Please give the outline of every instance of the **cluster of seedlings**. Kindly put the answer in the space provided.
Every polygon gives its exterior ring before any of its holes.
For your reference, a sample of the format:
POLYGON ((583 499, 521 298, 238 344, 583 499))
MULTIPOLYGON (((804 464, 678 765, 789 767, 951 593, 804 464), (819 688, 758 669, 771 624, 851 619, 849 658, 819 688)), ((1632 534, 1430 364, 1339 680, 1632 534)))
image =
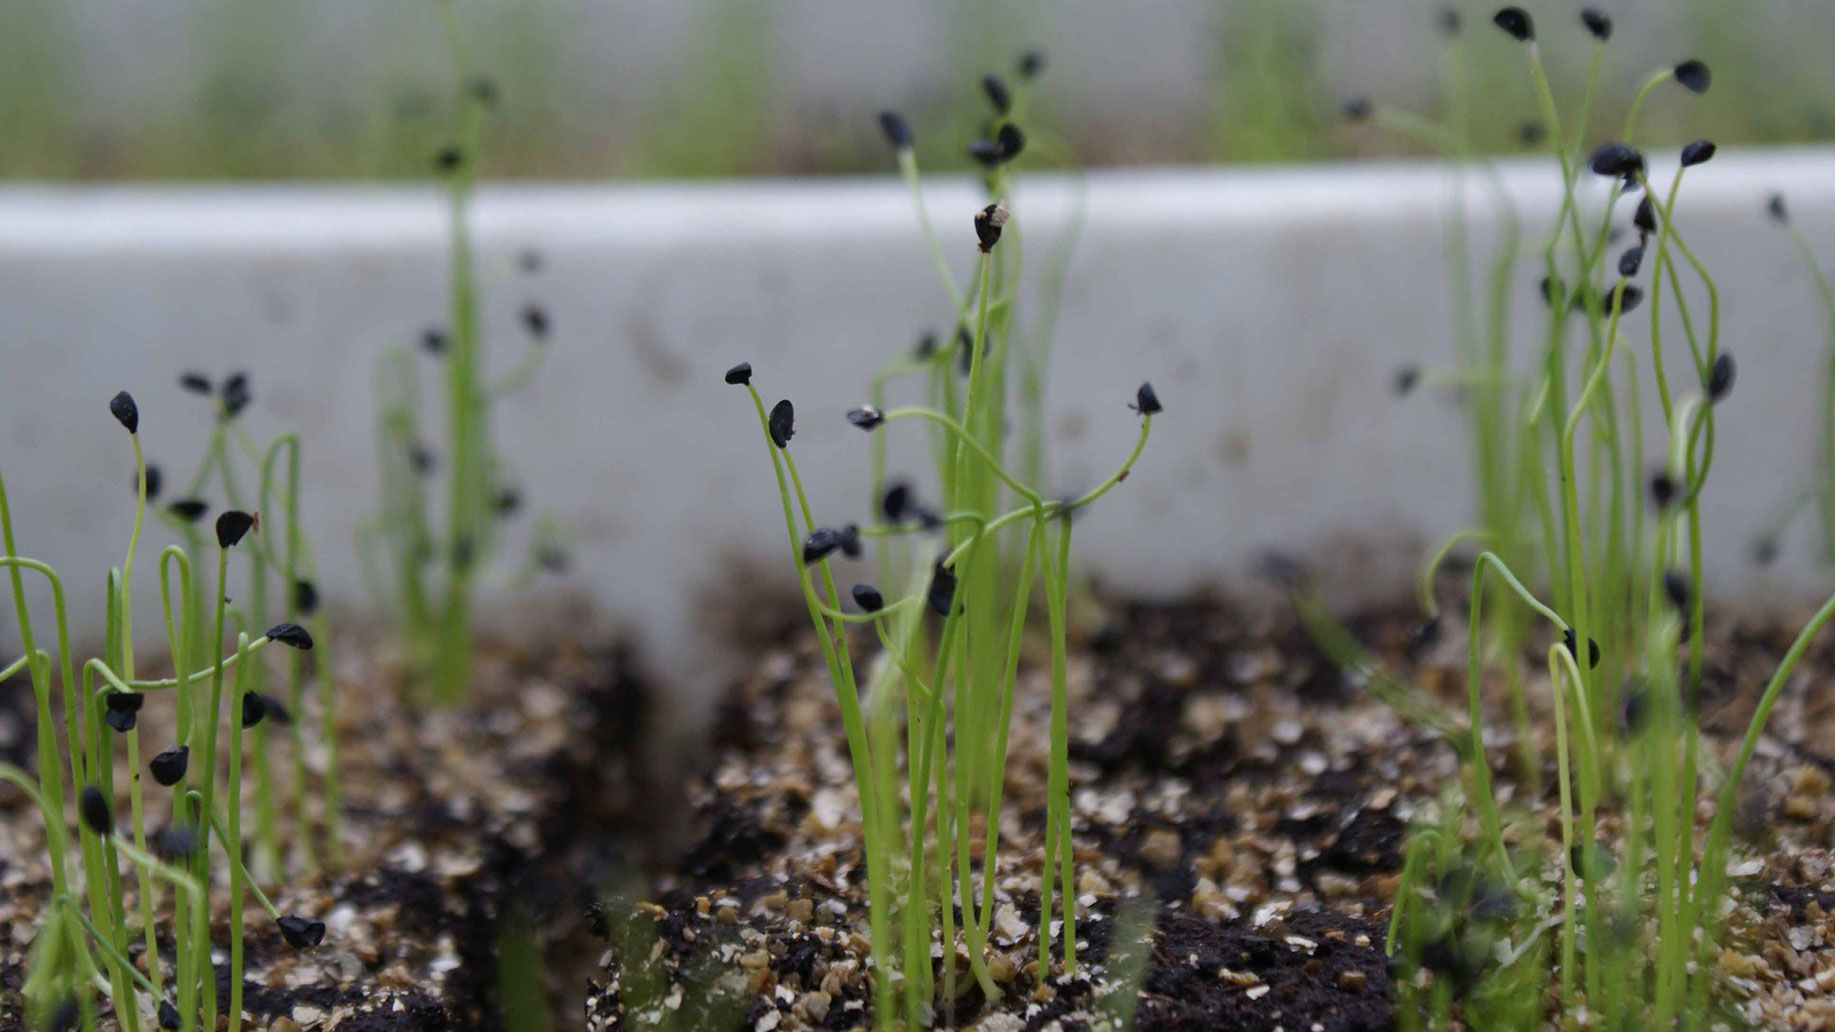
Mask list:
POLYGON ((911 129, 902 115, 887 111, 879 120, 912 196, 955 325, 946 338, 933 333, 873 378, 868 402, 846 413, 847 422, 872 436, 869 523, 819 521, 806 495, 794 453, 796 409, 788 398, 767 408, 746 362, 727 370, 725 380, 750 394, 772 463, 792 556, 835 692, 854 769, 864 836, 875 1021, 879 1027, 928 1027, 939 1013, 954 1013, 966 977, 990 1003, 1003 994, 986 966, 1009 732, 1032 596, 1043 594, 1050 654, 1051 716, 1045 847, 1039 882, 1038 933, 1040 979, 1077 970, 1076 894, 1071 841, 1066 656, 1073 517, 1127 478, 1162 406, 1151 384, 1140 384, 1131 406, 1140 421, 1135 445, 1112 475, 1085 492, 1050 498, 1035 486, 1044 479, 1043 372, 1064 257, 1057 254, 1039 319, 1027 327, 1018 320, 1020 219, 1011 208, 1015 161, 1043 136, 1020 128, 1031 87, 1044 65, 1043 55, 1031 51, 1017 60, 1015 81, 991 74, 982 81, 991 116, 969 151, 982 170, 988 203, 973 215, 978 254, 966 287, 958 282, 925 208, 911 129), (885 439, 893 423, 923 424, 928 430, 931 491, 889 475, 885 439), (842 591, 834 562, 862 559, 870 544, 878 577, 842 591), (917 380, 924 403, 891 406, 886 391, 899 380, 917 380), (878 645, 867 666, 856 668, 855 653, 878 645), (932 959, 966 955, 968 968, 932 959))
MULTIPOLYGON (((528 385, 545 359, 553 326, 547 309, 531 301, 522 307, 519 320, 531 344, 511 370, 489 377, 480 332, 480 299, 470 232, 470 207, 486 120, 500 99, 496 82, 485 74, 467 74, 459 89, 456 141, 437 150, 432 160, 449 193, 449 324, 423 330, 416 345, 404 344, 384 350, 376 366, 378 467, 382 486, 382 509, 361 534, 371 592, 380 609, 394 613, 413 670, 433 701, 450 706, 465 701, 474 663, 474 596, 481 572, 500 547, 504 522, 521 512, 524 500, 493 444, 489 417, 494 403, 528 385), (417 351, 439 362, 444 410, 444 450, 437 453, 424 437, 417 351), (438 473, 446 480, 443 513, 433 499, 438 473), (386 563, 373 556, 379 540, 387 551, 386 563)), ((555 521, 543 517, 533 532, 528 558, 510 579, 525 582, 539 570, 564 571, 569 560, 555 521)), ((438 4, 450 47, 459 68, 471 68, 469 50, 450 4, 438 4)), ((523 275, 540 273, 541 253, 526 250, 517 261, 523 275)))
POLYGON ((36 933, 24 991, 36 1028, 92 1030, 109 1013, 125 1032, 151 1027, 180 1030, 218 1028, 218 975, 227 974, 229 1029, 241 1027, 245 898, 252 894, 289 946, 308 950, 321 942, 326 926, 313 916, 279 913, 259 884, 339 862, 337 736, 310 550, 299 526, 299 441, 287 433, 260 449, 239 418, 252 396, 247 375, 234 374, 217 385, 193 372, 180 385, 211 400, 215 418, 205 455, 182 495, 162 503, 162 470, 144 461, 139 405, 124 391, 107 406, 131 441, 135 463, 133 528, 123 560, 106 578, 104 653, 76 664, 63 583, 52 567, 19 553, 4 485, 0 480, 0 565, 7 568, 23 655, 0 668, 0 682, 23 672, 30 681, 36 709, 37 771, 0 766, 0 775, 33 799, 43 817, 52 891, 36 933), (159 584, 170 678, 146 678, 136 655, 132 592, 143 521, 150 511, 181 539, 159 554, 159 584), (305 658, 315 659, 323 787, 313 793, 306 737, 305 658), (149 698, 172 706, 173 743, 147 757, 140 744, 141 719, 149 698), (29 573, 49 591, 55 642, 43 649, 26 587, 29 573), (293 773, 284 787, 270 763, 269 730, 278 726, 290 737, 293 773), (212 887, 227 882, 227 942, 212 941, 212 887), (286 652, 283 695, 271 686, 263 651, 276 644, 286 652), (233 604, 229 594, 232 555, 245 557, 249 591, 233 604), (244 772, 254 767, 255 828, 245 834, 244 772), (118 821, 117 760, 124 758, 129 820, 118 821), (243 462, 258 472, 254 493, 246 493, 236 469, 243 462), (216 490, 228 503, 213 516, 204 496, 216 490), (215 571, 193 569, 215 547, 215 571), (226 946, 227 970, 220 972, 212 953, 226 946), (73 802, 77 819, 73 844, 66 809, 73 802), (283 849, 283 807, 291 835, 283 849))
POLYGON ((1649 95, 1670 85, 1700 95, 1712 85, 1709 67, 1696 59, 1657 69, 1641 82, 1615 139, 1599 142, 1589 121, 1614 24, 1601 10, 1583 9, 1575 30, 1591 40, 1590 68, 1575 108, 1559 106, 1544 66, 1538 27, 1524 9, 1503 7, 1492 23, 1521 45, 1540 111, 1533 132, 1557 158, 1563 198, 1534 254, 1547 329, 1526 362, 1511 360, 1508 331, 1522 249, 1521 219, 1494 169, 1470 147, 1469 110, 1442 124, 1355 98, 1344 112, 1436 147, 1457 169, 1450 252, 1458 363, 1446 376, 1402 369, 1397 392, 1436 382, 1458 387, 1469 419, 1479 519, 1432 550, 1419 579, 1426 619, 1412 646, 1425 653, 1445 634, 1434 575, 1465 542, 1482 548, 1470 565, 1465 714, 1447 712, 1373 661, 1302 585, 1294 599, 1321 643, 1364 683, 1447 741, 1463 760, 1464 784, 1411 836, 1387 942, 1396 966, 1401 1026, 1540 1027, 1552 1002, 1569 1018, 1606 1028, 1703 1027, 1711 1020, 1736 793, 1774 702, 1812 637, 1835 613, 1832 599, 1804 627, 1760 698, 1736 758, 1723 769, 1703 747, 1698 715, 1703 674, 1702 494, 1715 453, 1715 410, 1732 392, 1736 365, 1721 344, 1720 299, 1713 279, 1676 221, 1682 179, 1716 155, 1711 140, 1684 145, 1664 184, 1643 152, 1638 118, 1649 95), (1547 741, 1531 723, 1530 689, 1546 685, 1552 721, 1558 835, 1504 812, 1495 791, 1481 703, 1488 674, 1501 675, 1514 719, 1518 783, 1541 796, 1547 741), (1485 182, 1504 229, 1480 292, 1468 277, 1467 181, 1485 182), (1668 439, 1646 445, 1640 382, 1648 376, 1668 439), (1697 799, 1705 786, 1717 787, 1712 823, 1697 829, 1697 799), (1539 640, 1546 679, 1532 679, 1521 657, 1539 640), (1671 327, 1679 325, 1686 351, 1677 352, 1671 327))

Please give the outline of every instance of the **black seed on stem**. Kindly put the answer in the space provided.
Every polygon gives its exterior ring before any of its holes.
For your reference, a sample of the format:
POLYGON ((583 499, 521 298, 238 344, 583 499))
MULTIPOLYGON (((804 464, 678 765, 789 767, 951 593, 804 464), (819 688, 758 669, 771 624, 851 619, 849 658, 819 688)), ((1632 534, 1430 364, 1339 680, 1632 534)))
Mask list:
POLYGON ((73 1032, 77 1027, 80 1016, 79 1005, 73 997, 66 997, 58 1003, 46 1018, 46 1032, 73 1032))
POLYGON ((318 610, 320 600, 316 585, 312 580, 301 579, 294 582, 294 609, 302 616, 311 616, 318 610))
POLYGON ((277 919, 276 923, 283 938, 289 946, 298 949, 305 949, 316 947, 323 940, 326 929, 323 921, 291 915, 286 915, 277 919))
POLYGON ((914 140, 910 127, 902 115, 897 112, 888 110, 880 113, 878 117, 881 130, 888 143, 896 151, 904 151, 913 148, 914 140))
POLYGON ((875 613, 884 608, 884 601, 880 592, 868 584, 857 584, 850 590, 856 605, 865 613, 875 613))
POLYGON ((1010 212, 1004 204, 998 202, 988 205, 976 213, 973 222, 982 253, 990 253, 999 240, 1003 228, 1010 216, 1010 212))
POLYGON ((1416 387, 1420 379, 1421 372, 1418 366, 1408 365, 1399 369, 1395 375, 1393 386, 1394 393, 1398 396, 1406 396, 1416 387))
POLYGON ((220 514, 216 522, 216 534, 220 547, 226 549, 237 545, 254 525, 254 517, 243 511, 231 510, 220 514))
POLYGON ((1677 610, 1686 611, 1690 609, 1690 578, 1687 572, 1679 569, 1666 570, 1663 576, 1663 583, 1666 595, 1677 610))
POLYGON ((850 559, 859 559, 863 553, 858 524, 849 523, 840 531, 840 547, 843 554, 850 559))
POLYGON ((1011 162, 1023 152, 1026 141, 1025 135, 1016 124, 1009 122, 1001 126, 996 135, 996 142, 1001 162, 1011 162))
POLYGON ((1680 164, 1684 167, 1691 167, 1703 164, 1712 159, 1716 153, 1717 147, 1712 141, 1705 139, 1699 139, 1688 144, 1683 147, 1680 154, 1680 164))
POLYGON ((1616 177, 1630 177, 1645 168, 1644 156, 1634 148, 1624 142, 1611 142, 1598 147, 1589 158, 1589 167, 1596 175, 1616 177))
POLYGON ((1633 224, 1641 233, 1650 233, 1655 232, 1657 227, 1654 212, 1654 203, 1647 193, 1640 201, 1634 213, 1633 224))
POLYGON ((109 411, 120 424, 131 434, 137 434, 139 422, 139 415, 136 402, 128 392, 122 391, 113 397, 109 404, 109 411))
POLYGON ((805 565, 812 564, 824 559, 842 547, 843 542, 842 531, 832 528, 820 527, 811 531, 804 541, 802 548, 802 559, 805 565))
POLYGON ((104 700, 105 706, 104 720, 109 727, 120 733, 125 733, 137 727, 138 714, 145 701, 144 695, 137 692, 122 692, 116 691, 107 693, 104 700))
POLYGON ((1645 726, 1648 713, 1648 688, 1640 681, 1633 681, 1627 687, 1622 700, 1618 720, 1619 727, 1621 734, 1630 737, 1642 731, 1645 726))
POLYGON ((1605 42, 1611 38, 1613 31, 1613 22, 1609 15, 1592 7, 1586 7, 1581 10, 1581 19, 1588 32, 1601 42, 1605 42))
POLYGON ((787 399, 782 399, 774 406, 769 415, 768 422, 768 430, 772 441, 780 450, 785 449, 795 433, 794 424, 795 420, 793 404, 787 399))
POLYGON ((1614 291, 1608 298, 1617 298, 1619 314, 1628 314, 1636 309, 1641 302, 1643 295, 1641 288, 1630 284, 1625 284, 1622 288, 1614 291))
POLYGON ((524 307, 521 314, 522 320, 530 335, 538 342, 546 339, 550 331, 550 321, 545 309, 531 303, 524 307))
POLYGON ((185 775, 188 768, 189 750, 187 746, 177 745, 164 750, 149 761, 148 767, 155 781, 161 786, 170 787, 178 783, 185 775))
POLYGON ((1788 212, 1784 198, 1781 193, 1774 193, 1767 199, 1767 212, 1771 219, 1780 224, 1787 224, 1789 220, 1788 212))
POLYGON ((169 1032, 176 1032, 182 1025, 181 1014, 175 1005, 169 1000, 161 1000, 158 1009, 158 1020, 160 1028, 169 1032))
POLYGON ((240 712, 241 728, 246 729, 254 727, 260 723, 267 714, 266 697, 252 691, 243 693, 240 712))
POLYGON ((1683 87, 1696 94, 1704 94, 1709 90, 1711 83, 1711 75, 1709 67, 1703 61, 1691 59, 1682 62, 1674 68, 1674 77, 1683 87))
POLYGON ((446 334, 440 328, 427 328, 422 334, 420 341, 423 350, 430 354, 437 355, 443 354, 446 350, 448 345, 446 334))
MULTIPOLYGON (((146 464, 144 471, 146 497, 148 501, 155 501, 160 493, 163 480, 161 468, 156 465, 146 464)), ((134 478, 134 490, 137 496, 140 488, 141 476, 137 474, 134 478)))
POLYGON ((913 350, 913 358, 919 361, 929 360, 938 350, 938 338, 935 332, 926 332, 919 339, 913 350))
POLYGON ((1730 352, 1721 352, 1716 358, 1710 370, 1706 386, 1707 397, 1710 404, 1717 404, 1729 394, 1734 384, 1736 369, 1730 352))
POLYGON ((1751 550, 1752 561, 1755 565, 1768 566, 1777 558, 1779 547, 1777 539, 1773 536, 1764 536, 1754 541, 1751 550))
POLYGON ((212 394, 213 389, 211 381, 205 374, 196 372, 186 372, 180 376, 178 381, 180 388, 188 392, 204 395, 212 394))
POLYGON ((1340 114, 1346 121, 1355 122, 1361 122, 1369 118, 1374 110, 1374 105, 1367 95, 1356 95, 1343 100, 1340 105, 1340 114))
POLYGON ((233 419, 252 402, 252 391, 248 374, 237 371, 224 381, 221 388, 221 403, 225 419, 233 419))
POLYGON ((983 91, 998 114, 1005 116, 1010 112, 1012 100, 1011 93, 1005 81, 1000 76, 990 73, 982 79, 983 91))
POLYGON ((1128 407, 1144 417, 1162 412, 1163 408, 1151 383, 1144 382, 1137 389, 1136 400, 1128 407))
POLYGON ((1309 571, 1301 561, 1287 553, 1270 549, 1263 552, 1256 562, 1256 573, 1276 586, 1289 591, 1303 587, 1310 579, 1309 571))
POLYGON ((1411 633, 1404 652, 1411 658, 1418 657, 1439 640, 1442 630, 1442 620, 1436 616, 1424 622, 1411 633))
POLYGON ((751 381, 753 371, 750 362, 741 362, 728 369, 724 376, 725 383, 729 385, 748 385, 751 381))
POLYGON ((183 499, 171 503, 168 507, 168 511, 183 522, 194 523, 203 517, 208 510, 208 504, 200 499, 183 499))
POLYGON ((1037 78, 1045 68, 1047 61, 1046 53, 1042 50, 1035 48, 1021 52, 1016 65, 1018 73, 1022 79, 1029 80, 1037 78))
MULTIPOLYGON (((1588 643, 1588 668, 1596 668, 1600 662, 1601 654, 1598 642, 1589 636, 1588 643)), ((1575 632, 1570 626, 1564 630, 1564 644, 1571 655, 1575 654, 1575 632)))
POLYGON ((275 696, 250 692, 248 695, 259 699, 262 710, 262 719, 266 719, 283 726, 292 725, 293 717, 290 711, 282 701, 275 696))
POLYGON ((297 623, 281 623, 269 629, 265 636, 270 640, 300 650, 310 650, 313 646, 313 641, 308 631, 297 623))
POLYGON ((942 616, 948 616, 953 608, 957 582, 955 574, 939 560, 934 567, 932 579, 927 590, 927 603, 934 612, 942 616))
POLYGON ((465 159, 463 151, 458 146, 445 146, 435 152, 433 160, 436 169, 443 173, 454 173, 464 165, 465 159))
POLYGON ((1534 39, 1533 23, 1529 15, 1520 7, 1508 6, 1498 11, 1493 17, 1493 23, 1519 42, 1527 42, 1534 39))
POLYGON ((436 458, 431 449, 424 444, 418 442, 410 446, 408 458, 412 469, 416 474, 423 475, 429 474, 434 470, 436 463, 436 458))
POLYGON ((911 490, 908 484, 899 481, 888 487, 881 499, 881 511, 888 522, 895 523, 902 522, 911 502, 911 490))
POLYGON ((79 801, 79 811, 84 824, 97 835, 106 836, 112 832, 112 815, 109 801, 100 788, 94 785, 85 785, 81 791, 79 801))
POLYGON ((870 432, 885 422, 882 412, 870 405, 863 405, 848 412, 846 417, 849 423, 861 429, 870 432))
POLYGON ((194 826, 187 824, 176 824, 168 827, 155 834, 152 844, 156 855, 167 860, 183 858, 191 855, 198 846, 198 838, 194 826))
POLYGON ((1668 508, 1676 499, 1677 485, 1667 472, 1658 472, 1651 477, 1650 484, 1651 497, 1656 507, 1660 510, 1668 508))
POLYGON ((1001 153, 999 145, 993 141, 982 139, 976 139, 969 144, 968 151, 968 156, 978 164, 986 168, 994 168, 1001 162, 1001 153))
POLYGON ((1618 269, 1620 276, 1628 278, 1636 276, 1639 272, 1644 254, 1644 245, 1639 244, 1629 248, 1621 254, 1618 263, 1618 269))

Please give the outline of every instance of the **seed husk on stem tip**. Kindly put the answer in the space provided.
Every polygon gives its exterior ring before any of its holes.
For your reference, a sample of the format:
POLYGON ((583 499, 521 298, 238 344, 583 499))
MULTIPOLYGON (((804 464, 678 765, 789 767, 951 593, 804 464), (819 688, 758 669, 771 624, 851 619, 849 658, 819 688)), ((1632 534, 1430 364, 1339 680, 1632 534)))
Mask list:
POLYGON ((849 423, 863 430, 870 432, 884 423, 884 416, 878 409, 870 405, 863 405, 848 412, 846 417, 849 423))
POLYGON ((1736 372, 1736 368, 1731 352, 1721 352, 1716 358, 1711 368, 1706 385, 1707 398, 1710 404, 1717 404, 1729 394, 1734 384, 1736 372))
POLYGON ((1781 193, 1773 193, 1767 200, 1767 213, 1772 220, 1780 224, 1786 224, 1790 221, 1785 199, 1781 193))
POLYGON ((1637 149, 1622 141, 1614 141, 1602 145, 1593 151, 1589 159, 1589 166, 1596 175, 1625 178, 1634 176, 1645 168, 1644 157, 1637 149))
POLYGON ((309 632, 299 624, 289 622, 276 625, 268 630, 265 636, 269 639, 299 650, 310 650, 313 646, 313 640, 309 632))
POLYGON ((999 240, 1003 228, 1010 216, 1009 210, 1003 203, 995 202, 978 211, 974 218, 974 224, 979 243, 980 250, 984 253, 990 253, 999 240))
POLYGON ((851 594, 856 604, 865 613, 876 613, 884 608, 884 600, 880 592, 872 586, 865 584, 857 584, 852 587, 851 594))
POLYGON ((97 835, 106 836, 112 832, 112 813, 109 801, 100 788, 95 785, 85 785, 80 793, 79 804, 80 815, 85 825, 97 835))
POLYGON ((955 574, 939 560, 934 567, 932 579, 927 590, 927 602, 932 611, 941 616, 948 616, 953 606, 957 582, 955 574))
POLYGON ((768 418, 768 431, 773 442, 780 450, 785 449, 795 433, 795 417, 793 404, 787 399, 782 399, 772 409, 768 418))
POLYGON ((1534 41, 1535 36, 1532 18, 1521 7, 1508 6, 1497 11, 1493 18, 1493 23, 1517 41, 1522 42, 1534 41))
POLYGON ((208 395, 213 393, 213 385, 208 375, 193 371, 181 374, 178 380, 179 386, 185 391, 202 395, 208 395))
POLYGON ((1005 116, 1010 112, 1012 104, 1011 92, 1005 81, 999 75, 990 73, 984 76, 982 82, 983 91, 998 114, 1005 116))
POLYGON ((168 511, 174 516, 185 523, 195 523, 203 517, 208 511, 208 503, 200 499, 190 498, 175 501, 168 506, 168 511))
POLYGON ((1711 83, 1711 73, 1709 67, 1703 62, 1697 59, 1689 59, 1678 64, 1674 70, 1674 77, 1683 87, 1696 94, 1704 94, 1709 90, 1711 83))
POLYGON ((149 770, 156 782, 161 786, 170 787, 182 780, 188 770, 189 748, 183 745, 176 745, 165 750, 153 757, 148 764, 149 770))
POLYGON ((131 434, 137 434, 139 423, 139 414, 136 402, 128 392, 122 390, 112 398, 109 404, 109 411, 118 422, 131 434))
POLYGON ((1586 7, 1581 10, 1581 20, 1586 29, 1594 38, 1603 43, 1611 38, 1614 26, 1611 17, 1596 8, 1586 7))
POLYGON ((1684 146, 1680 153, 1680 164, 1684 167, 1694 167, 1705 163, 1713 158, 1717 150, 1716 146, 1711 140, 1703 139, 1698 139, 1684 146))
POLYGON ((1164 410, 1151 383, 1143 382, 1138 388, 1135 400, 1129 407, 1137 413, 1143 416, 1158 414, 1164 410))
MULTIPOLYGON (((1589 636, 1588 643, 1588 668, 1596 668, 1599 664, 1601 657, 1601 650, 1597 641, 1589 636)), ((1573 629, 1569 627, 1564 630, 1563 643, 1571 655, 1576 655, 1575 648, 1576 635, 1573 629)))
POLYGON ((267 715, 267 699, 258 693, 252 691, 243 693, 240 711, 241 727, 245 729, 251 728, 259 724, 267 715))
POLYGON ((750 362, 741 362, 729 368, 724 375, 724 382, 729 385, 748 385, 751 381, 753 370, 750 362))
POLYGON ((914 146, 914 138, 908 123, 902 115, 895 111, 888 110, 880 112, 878 119, 882 133, 889 144, 896 151, 906 151, 914 146))
POLYGON ((1044 50, 1033 48, 1021 53, 1016 63, 1016 68, 1021 78, 1027 80, 1035 79, 1041 74, 1047 64, 1047 58, 1044 50))
POLYGON ((124 734, 137 726, 138 714, 145 701, 144 694, 136 692, 115 692, 108 693, 105 697, 105 708, 104 719, 109 728, 124 734))
POLYGON ((322 942, 326 930, 323 921, 292 915, 284 915, 275 920, 283 938, 289 946, 298 949, 314 948, 322 942))
POLYGON ((237 545, 255 525, 255 517, 248 513, 237 510, 231 510, 220 514, 216 522, 216 534, 220 547, 226 549, 237 545))

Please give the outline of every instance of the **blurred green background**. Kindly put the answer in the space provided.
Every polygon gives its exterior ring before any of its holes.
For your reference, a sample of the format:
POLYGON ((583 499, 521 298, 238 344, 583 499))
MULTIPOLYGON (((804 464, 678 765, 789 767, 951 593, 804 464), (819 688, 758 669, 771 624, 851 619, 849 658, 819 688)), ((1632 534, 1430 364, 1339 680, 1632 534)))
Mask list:
MULTIPOLYGON (((460 77, 436 7, 448 5, 503 100, 488 132, 487 176, 569 179, 809 174, 883 170, 887 163, 871 117, 883 106, 904 109, 918 128, 921 156, 930 168, 964 167, 963 147, 985 110, 977 82, 1033 45, 1050 55, 1031 118, 1063 136, 1086 165, 1316 160, 1409 153, 1407 144, 1337 117, 1342 97, 1362 94, 1427 114, 1443 113, 1454 81, 1474 103, 1475 134, 1489 151, 1516 151, 1535 112, 1519 50, 1488 23, 1494 5, 1391 0, 1164 0, 1135 4, 982 0, 815 2, 502 0, 6 0, 0 3, 0 177, 11 179, 394 179, 426 175, 429 155, 449 138, 460 77), (1463 30, 1446 34, 1446 10, 1456 12, 1463 30)), ((1603 0, 1619 26, 1609 56, 1599 125, 1610 125, 1639 81, 1655 67, 1693 55, 1713 66, 1716 85, 1705 99, 1658 91, 1646 123, 1651 142, 1709 136, 1725 144, 1820 141, 1835 133, 1835 2, 1814 0, 1603 0)), ((1558 89, 1577 93, 1591 48, 1574 3, 1530 3, 1558 89)))

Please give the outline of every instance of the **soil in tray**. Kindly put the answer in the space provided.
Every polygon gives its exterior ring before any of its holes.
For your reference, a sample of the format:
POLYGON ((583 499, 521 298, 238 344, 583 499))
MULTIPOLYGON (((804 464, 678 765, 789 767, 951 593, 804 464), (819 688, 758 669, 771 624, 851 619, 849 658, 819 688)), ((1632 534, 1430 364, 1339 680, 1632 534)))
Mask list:
MULTIPOLYGON (((308 952, 286 948, 271 922, 252 902, 247 906, 244 1027, 255 1030, 485 1029, 498 1027, 496 1006, 499 936, 507 928, 533 929, 533 947, 545 950, 550 1004, 565 1028, 579 1012, 593 948, 578 917, 582 898, 563 887, 596 881, 623 855, 618 833, 638 776, 632 745, 643 722, 645 693, 626 656, 609 650, 526 657, 500 650, 481 656, 472 704, 448 712, 415 706, 388 665, 360 655, 340 669, 345 858, 335 873, 309 873, 296 860, 288 876, 262 882, 281 912, 316 915, 328 925, 324 943, 308 952)), ((9 787, 0 789, 0 929, 11 930, 0 948, 0 1032, 23 1030, 19 997, 33 928, 45 902, 49 879, 38 812, 9 787)), ((141 721, 142 746, 171 737, 166 715, 148 705, 141 721)), ((219 872, 213 942, 225 948, 227 911, 219 872)), ((289 785, 290 756, 276 734, 275 774, 289 785)), ((31 712, 7 711, 11 728, 24 721, 20 742, 32 742, 31 712)), ((146 780, 149 815, 165 812, 162 791, 146 780)), ((169 902, 158 923, 170 972, 169 902)), ((228 969, 218 968, 219 1000, 228 1005, 228 969)), ((245 803, 245 832, 254 825, 252 794, 245 803)), ((137 931, 132 956, 145 965, 137 931)), ((128 913, 136 906, 129 877, 128 913)))
MULTIPOLYGON (((1252 611, 1197 599, 1177 605, 1118 605, 1074 651, 1070 662, 1073 810, 1080 966, 1075 976, 1039 972, 1034 931, 1046 781, 1043 662, 1029 662, 1022 675, 1010 755, 988 964, 1002 995, 985 1001, 960 954, 957 1008, 937 1023, 988 1030, 1103 1028, 1132 1007, 1137 1029, 1375 1029, 1391 1027, 1394 991, 1382 943, 1410 826, 1459 776, 1454 752, 1363 693, 1318 652, 1282 607, 1252 611), (1142 927, 1153 922, 1144 966, 1110 954, 1116 928, 1142 927)), ((641 900, 604 903, 592 916, 611 947, 587 1000, 589 1028, 854 1028, 871 1023, 864 870, 851 768, 823 663, 810 636, 789 634, 728 697, 710 769, 692 789, 701 832, 676 869, 641 900)), ((1820 644, 1777 712, 1747 780, 1746 831, 1764 830, 1735 853, 1739 905, 1725 958, 1726 1002, 1759 1027, 1830 1027, 1835 1011, 1817 985, 1835 986, 1828 777, 1835 710, 1827 701, 1835 643, 1820 644)), ((1731 753, 1760 688, 1794 632, 1784 623, 1712 629, 1704 721, 1717 754, 1731 753)), ((1459 634, 1415 661, 1404 658, 1419 616, 1397 611, 1353 620, 1358 636, 1455 713, 1464 704, 1459 634)), ((1487 724, 1501 731, 1491 755, 1502 798, 1554 813, 1552 751, 1542 799, 1510 779, 1508 721, 1500 707, 1487 724)))

